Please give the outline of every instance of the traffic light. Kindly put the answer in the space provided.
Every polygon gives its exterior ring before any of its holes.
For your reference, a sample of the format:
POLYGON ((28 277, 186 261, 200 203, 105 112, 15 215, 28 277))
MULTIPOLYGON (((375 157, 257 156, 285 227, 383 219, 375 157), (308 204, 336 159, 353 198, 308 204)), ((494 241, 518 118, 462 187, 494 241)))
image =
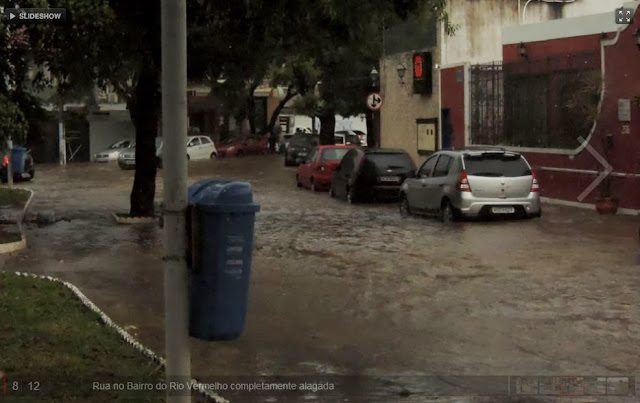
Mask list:
POLYGON ((413 90, 414 94, 432 94, 432 56, 430 52, 422 52, 413 54, 413 90))

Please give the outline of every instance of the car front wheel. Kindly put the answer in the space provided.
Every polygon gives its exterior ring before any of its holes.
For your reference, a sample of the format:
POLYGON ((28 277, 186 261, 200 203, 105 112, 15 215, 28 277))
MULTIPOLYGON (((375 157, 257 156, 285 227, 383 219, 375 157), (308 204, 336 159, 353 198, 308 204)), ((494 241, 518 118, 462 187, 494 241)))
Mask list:
POLYGON ((400 203, 399 207, 400 215, 403 217, 408 217, 412 214, 411 213, 410 207, 406 195, 402 194, 400 198, 400 203))

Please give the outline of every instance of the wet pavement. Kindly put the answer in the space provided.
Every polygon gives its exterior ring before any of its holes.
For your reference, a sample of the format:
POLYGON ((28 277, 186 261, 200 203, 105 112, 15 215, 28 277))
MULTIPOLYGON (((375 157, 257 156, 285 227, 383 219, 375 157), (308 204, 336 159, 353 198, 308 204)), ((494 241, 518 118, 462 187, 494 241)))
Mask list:
MULTIPOLYGON (((257 217, 255 248, 246 332, 238 341, 219 343, 192 341, 193 376, 326 374, 403 375, 441 374, 462 375, 632 375, 638 372, 640 343, 640 268, 637 264, 639 218, 625 216, 603 217, 592 211, 545 205, 542 219, 444 224, 430 218, 401 219, 394 204, 350 205, 331 199, 328 195, 295 188, 294 168, 285 168, 279 156, 190 162, 190 183, 208 177, 250 180, 261 210, 257 217)), ((28 250, 4 259, 4 268, 53 275, 73 283, 122 326, 155 351, 164 352, 163 303, 162 230, 153 225, 117 226, 110 213, 127 210, 133 171, 122 171, 114 164, 78 164, 65 167, 39 165, 36 180, 25 185, 37 192, 30 211, 56 215, 57 223, 45 226, 28 225, 28 250)), ((158 195, 162 195, 162 177, 158 177, 158 195)))

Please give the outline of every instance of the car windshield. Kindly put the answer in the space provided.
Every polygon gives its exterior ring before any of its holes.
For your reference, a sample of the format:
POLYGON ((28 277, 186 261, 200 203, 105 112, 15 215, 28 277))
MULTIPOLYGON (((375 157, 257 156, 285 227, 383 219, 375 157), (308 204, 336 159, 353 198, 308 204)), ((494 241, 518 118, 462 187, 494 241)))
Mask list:
POLYGON ((315 144, 318 144, 317 137, 312 135, 306 134, 296 134, 289 141, 290 145, 295 146, 311 146, 315 144))
POLYGON ((464 155, 464 164, 467 174, 473 176, 498 177, 518 177, 531 175, 531 169, 522 156, 517 154, 495 153, 481 153, 481 154, 464 155))
POLYGON ((322 154, 322 161, 340 161, 349 150, 350 149, 326 149, 322 154))
POLYGON ((404 153, 371 153, 366 156, 367 161, 375 165, 379 169, 386 169, 403 168, 409 170, 413 169, 414 165, 411 159, 408 154, 404 153))

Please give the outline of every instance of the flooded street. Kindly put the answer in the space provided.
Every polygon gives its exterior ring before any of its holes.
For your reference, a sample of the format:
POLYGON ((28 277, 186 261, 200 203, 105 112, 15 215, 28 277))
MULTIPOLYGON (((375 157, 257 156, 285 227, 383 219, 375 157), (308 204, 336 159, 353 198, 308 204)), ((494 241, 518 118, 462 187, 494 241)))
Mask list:
MULTIPOLYGON (((192 340, 193 375, 343 374, 560 375, 632 375, 638 372, 640 343, 640 266, 636 265, 638 218, 625 216, 603 217, 591 211, 545 205, 542 219, 443 224, 431 218, 401 218, 395 205, 350 205, 295 186, 295 168, 285 168, 280 157, 270 156, 190 163, 190 182, 209 177, 251 181, 261 211, 257 216, 255 247, 246 332, 237 342, 211 343, 192 340)), ((164 351, 163 304, 162 230, 155 225, 117 226, 110 212, 126 210, 134 171, 122 171, 115 165, 78 164, 65 167, 40 166, 35 181, 24 185, 36 191, 31 213, 55 213, 56 224, 27 227, 29 249, 4 260, 4 269, 54 275, 75 284, 118 323, 159 354, 164 351)), ((158 177, 157 195, 162 196, 162 180, 158 177)))

